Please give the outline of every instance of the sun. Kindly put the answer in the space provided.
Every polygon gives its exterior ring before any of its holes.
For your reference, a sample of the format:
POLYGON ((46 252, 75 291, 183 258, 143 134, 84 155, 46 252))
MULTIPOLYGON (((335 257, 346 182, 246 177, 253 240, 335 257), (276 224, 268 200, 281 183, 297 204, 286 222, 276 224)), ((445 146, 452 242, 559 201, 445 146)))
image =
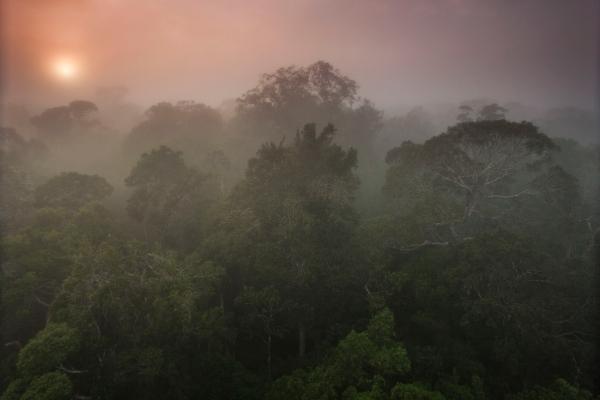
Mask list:
POLYGON ((53 66, 53 70, 56 76, 61 79, 66 80, 71 80, 75 78, 78 74, 78 66, 76 62, 70 59, 62 58, 63 59, 58 59, 54 62, 53 66))

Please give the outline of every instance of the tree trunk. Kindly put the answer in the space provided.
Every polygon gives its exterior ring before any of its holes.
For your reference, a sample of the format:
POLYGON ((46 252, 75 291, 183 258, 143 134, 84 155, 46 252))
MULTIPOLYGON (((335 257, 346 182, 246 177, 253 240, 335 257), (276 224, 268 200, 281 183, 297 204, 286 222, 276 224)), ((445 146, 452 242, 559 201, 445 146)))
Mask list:
POLYGON ((467 220, 469 220, 473 213, 477 205, 479 199, 479 195, 474 188, 472 193, 467 193, 466 198, 466 203, 463 218, 463 222, 467 222, 467 220))
POLYGON ((267 340, 267 363, 268 381, 270 382, 272 379, 272 349, 271 351, 272 345, 272 336, 268 333, 267 340))
POLYGON ((305 354, 306 344, 306 332, 305 327, 303 323, 300 323, 298 329, 298 354, 299 358, 303 358, 305 354))
POLYGON ((226 196, 225 189, 225 185, 223 177, 221 176, 219 180, 220 192, 222 198, 225 198, 226 196))

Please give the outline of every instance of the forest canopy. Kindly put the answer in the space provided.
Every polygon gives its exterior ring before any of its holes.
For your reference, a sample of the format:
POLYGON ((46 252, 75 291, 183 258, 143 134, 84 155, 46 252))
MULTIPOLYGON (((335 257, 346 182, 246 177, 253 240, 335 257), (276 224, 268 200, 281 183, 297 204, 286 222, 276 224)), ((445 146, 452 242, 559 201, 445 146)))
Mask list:
POLYGON ((457 103, 443 128, 427 109, 417 107, 391 118, 361 94, 359 84, 326 61, 304 66, 288 66, 267 74, 235 100, 230 115, 197 101, 159 102, 131 120, 135 121, 123 136, 111 124, 132 108, 113 103, 114 120, 95 102, 80 99, 47 108, 29 119, 30 130, 7 126, 0 129, 1 207, 0 400, 134 399, 457 400, 590 400, 598 397, 596 344, 598 324, 597 257, 600 251, 600 218, 598 182, 600 147, 553 134, 544 127, 556 120, 576 130, 564 110, 543 121, 511 119, 511 106, 490 101, 457 103))

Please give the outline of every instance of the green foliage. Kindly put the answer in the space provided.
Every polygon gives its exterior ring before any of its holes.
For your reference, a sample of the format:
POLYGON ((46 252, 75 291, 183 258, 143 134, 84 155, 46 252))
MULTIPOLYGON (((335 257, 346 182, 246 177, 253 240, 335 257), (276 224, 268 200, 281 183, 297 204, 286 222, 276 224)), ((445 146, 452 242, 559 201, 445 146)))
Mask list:
POLYGON ((31 213, 33 204, 33 189, 40 162, 46 158, 48 149, 44 144, 34 139, 27 140, 11 128, 0 127, 0 169, 2 173, 0 181, 0 191, 2 195, 0 203, 0 224, 3 234, 15 232, 26 224, 28 217, 31 213))
POLYGON ((179 181, 186 179, 187 169, 181 152, 175 151, 165 146, 159 148, 154 150, 149 153, 144 153, 132 170, 129 176, 125 179, 125 183, 130 186, 139 186, 164 183, 172 179, 179 181))
POLYGON ((593 398, 592 394, 587 391, 571 385, 563 379, 558 379, 547 387, 537 386, 535 388, 512 395, 507 396, 507 400, 586 400, 592 400, 593 398))
POLYGON ((376 133, 382 128, 382 112, 374 107, 370 101, 358 98, 358 84, 343 74, 327 62, 319 61, 306 67, 291 66, 279 69, 273 73, 263 75, 256 87, 246 92, 237 101, 237 112, 233 125, 245 135, 260 136, 261 140, 278 140, 281 136, 297 130, 310 121, 320 125, 332 123, 344 133, 339 139, 345 145, 361 147, 369 159, 375 158, 372 152, 376 133))
POLYGON ((445 397, 440 393, 436 391, 432 391, 425 388, 420 385, 416 384, 405 384, 399 383, 394 386, 391 392, 391 396, 390 400, 445 400, 445 397))
MULTIPOLYGON (((110 179, 123 179, 119 158, 128 163, 144 151, 116 192, 102 177, 69 171, 42 182, 36 159, 45 158, 43 146, 8 129, 0 129, 2 180, 2 257, 0 280, 0 388, 3 400, 92 398, 97 399, 192 399, 391 400, 395 399, 476 400, 590 399, 595 370, 593 355, 598 301, 592 256, 599 219, 597 188, 598 148, 560 139, 551 140, 531 123, 504 120, 505 109, 495 104, 461 108, 460 122, 438 136, 427 113, 419 108, 389 122, 381 146, 400 142, 396 136, 426 135, 430 138, 422 144, 406 142, 388 152, 384 191, 390 203, 380 206, 363 195, 379 189, 384 176, 374 157, 374 133, 381 129, 382 115, 368 100, 359 101, 357 84, 326 62, 283 69, 266 76, 239 100, 237 113, 226 125, 217 111, 195 102, 160 103, 150 108, 126 140, 124 153, 111 148, 111 166, 105 170, 110 179), (235 183, 247 155, 263 138, 271 138, 248 161, 245 174, 235 183)), ((98 107, 84 100, 43 112, 34 122, 40 132, 64 141, 52 150, 68 152, 86 143, 84 135, 105 130, 94 117, 98 107)))
POLYGON ((20 400, 22 393, 26 390, 27 386, 27 381, 23 379, 15 379, 7 386, 5 390, 0 397, 0 400, 20 400))
POLYGON ((74 172, 66 172, 52 178, 41 186, 37 187, 34 193, 36 207, 42 208, 46 207, 63 208, 71 210, 76 210, 89 203, 103 200, 111 194, 113 190, 112 186, 103 178, 97 175, 87 175, 74 172))
POLYGON ((366 331, 358 333, 353 331, 340 341, 327 359, 320 365, 311 370, 299 370, 288 376, 283 377, 274 382, 268 393, 267 398, 271 399, 282 398, 289 395, 293 399, 309 399, 313 398, 330 399, 341 398, 356 399, 388 399, 385 393, 396 380, 406 375, 410 370, 411 366, 406 351, 402 345, 395 340, 393 316, 388 309, 383 309, 371 319, 366 331))
MULTIPOLYGON (((408 255, 401 253, 388 264, 391 270, 401 268, 402 279, 396 281, 396 289, 387 289, 385 296, 390 307, 405 318, 399 321, 400 329, 404 333, 415 371, 420 376, 428 376, 431 383, 455 374, 459 377, 441 391, 448 397, 465 398, 461 394, 450 395, 466 382, 473 387, 482 386, 469 382, 472 375, 485 375, 486 386, 496 393, 507 392, 514 382, 539 382, 541 376, 556 375, 574 379, 572 366, 575 358, 577 363, 588 364, 592 328, 591 314, 581 309, 581 305, 590 300, 591 286, 582 282, 572 283, 572 269, 561 267, 558 262, 528 240, 503 231, 497 231, 474 238, 456 247, 423 248, 408 255), (571 292, 569 288, 580 288, 571 292)), ((388 281, 392 273, 387 272, 380 278, 388 281)), ((373 284, 371 290, 386 286, 373 284)))
POLYGON ((52 372, 40 376, 33 379, 19 400, 69 400, 72 396, 72 385, 69 379, 65 374, 58 372, 52 372))
POLYGON ((534 210, 545 202, 571 207, 576 203, 579 189, 574 178, 558 167, 552 164, 550 155, 557 147, 554 142, 528 121, 518 123, 492 117, 460 123, 448 128, 446 132, 428 139, 423 145, 406 142, 388 152, 386 160, 389 165, 384 191, 393 202, 393 208, 408 223, 415 220, 421 228, 421 238, 404 246, 418 246, 419 240, 426 245, 432 242, 440 244, 456 243, 484 231, 504 226, 517 232, 523 224, 534 225, 534 219, 523 218, 521 214, 526 204, 534 210), (566 198, 572 198, 571 206, 566 204, 566 198))
POLYGON ((243 115, 252 114, 259 116, 267 114, 278 121, 287 129, 294 129, 294 127, 285 125, 285 118, 294 112, 306 112, 308 107, 328 106, 332 108, 351 105, 357 98, 357 86, 356 82, 343 75, 327 62, 319 61, 306 68, 291 67, 281 68, 274 73, 264 75, 256 88, 252 89, 243 95, 239 100, 238 112, 243 115))
POLYGON ((19 353, 17 364, 18 372, 23 376, 29 378, 49 372, 59 367, 79 348, 80 340, 78 333, 66 324, 53 324, 51 323, 33 338, 27 344, 19 353))
POLYGON ((216 292, 220 285, 222 271, 215 265, 192 257, 184 262, 168 253, 158 253, 139 243, 110 241, 82 252, 71 274, 64 282, 63 289, 52 307, 53 320, 64 322, 76 327, 87 338, 79 352, 89 375, 100 374, 103 383, 93 389, 106 388, 107 396, 116 397, 133 394, 148 399, 161 398, 167 393, 176 398, 194 395, 201 397, 225 391, 230 378, 226 378, 235 364, 227 354, 232 336, 216 292), (212 379, 218 379, 221 384, 210 384, 212 379))
POLYGON ((68 219, 64 210, 50 209, 45 209, 37 211, 29 227, 17 234, 4 237, 2 242, 3 252, 6 258, 2 264, 3 273, 0 277, 0 281, 2 285, 2 317, 5 328, 4 332, 13 340, 26 340, 44 326, 48 307, 52 302, 64 278, 68 275, 71 262, 69 255, 70 248, 66 231, 66 226, 68 219))
POLYGON ((249 161, 246 180, 242 183, 234 197, 250 206, 264 226, 284 238, 294 238, 297 246, 302 248, 302 242, 336 237, 326 234, 345 229, 355 218, 352 206, 353 195, 358 183, 353 171, 356 166, 356 154, 353 150, 345 151, 338 146, 332 143, 334 128, 328 125, 318 136, 314 125, 308 125, 297 136, 295 143, 290 147, 277 146, 271 143, 262 147, 257 157, 249 161))
POLYGON ((182 242, 184 249, 187 242, 184 237, 189 234, 198 234, 193 230, 189 232, 190 224, 198 223, 198 216, 203 212, 203 208, 211 198, 211 194, 206 185, 206 176, 187 166, 183 159, 182 153, 164 146, 147 153, 144 153, 125 180, 126 185, 135 189, 127 201, 127 211, 130 216, 143 225, 145 240, 155 240, 173 245, 182 242))

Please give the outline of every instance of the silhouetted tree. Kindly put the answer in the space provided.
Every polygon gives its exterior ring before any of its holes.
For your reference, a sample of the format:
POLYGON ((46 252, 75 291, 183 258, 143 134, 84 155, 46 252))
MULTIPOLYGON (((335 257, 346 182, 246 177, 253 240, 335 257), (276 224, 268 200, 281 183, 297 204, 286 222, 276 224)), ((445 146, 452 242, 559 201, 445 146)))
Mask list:
POLYGON ((88 129, 99 125, 98 121, 94 119, 90 119, 90 115, 98 111, 98 107, 92 102, 84 100, 74 100, 69 105, 50 108, 44 111, 39 115, 31 118, 31 122, 37 129, 42 138, 51 140, 56 139, 63 139, 67 138, 74 133, 79 133, 88 129))
POLYGON ((202 155, 214 150, 214 146, 222 132, 223 122, 219 112, 203 104, 190 101, 182 101, 174 104, 166 102, 162 102, 152 106, 145 112, 145 119, 132 129, 125 143, 125 151, 136 156, 153 148, 163 145, 168 146, 179 151, 185 151, 187 155, 194 156, 202 155))
POLYGON ((308 121, 321 125, 332 123, 340 128, 339 139, 345 145, 357 146, 370 153, 376 133, 381 129, 382 113, 368 100, 359 100, 357 83, 343 74, 326 61, 319 61, 305 68, 292 66, 278 69, 275 73, 263 75, 257 86, 247 92, 238 99, 236 123, 240 130, 248 133, 253 132, 263 138, 274 139, 299 129, 308 121))
POLYGON ((506 108, 502 107, 495 103, 481 107, 478 113, 477 120, 481 120, 492 121, 498 120, 505 119, 505 115, 508 110, 506 108))

